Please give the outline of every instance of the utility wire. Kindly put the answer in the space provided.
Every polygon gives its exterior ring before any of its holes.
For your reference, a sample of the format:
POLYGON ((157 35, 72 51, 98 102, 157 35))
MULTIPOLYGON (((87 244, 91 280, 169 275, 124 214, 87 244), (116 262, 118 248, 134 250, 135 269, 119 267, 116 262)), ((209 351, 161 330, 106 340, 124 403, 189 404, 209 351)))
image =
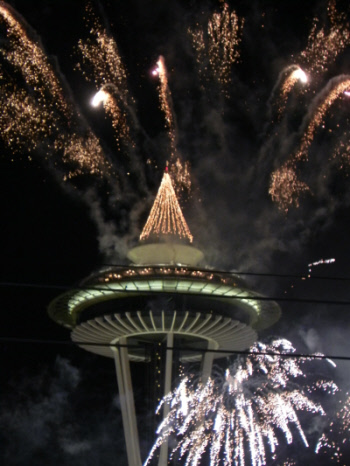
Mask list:
MULTIPOLYGON (((350 356, 330 355, 326 355, 318 353, 314 354, 292 353, 285 353, 236 350, 214 349, 200 349, 177 345, 164 347, 165 350, 183 351, 187 351, 199 353, 209 353, 252 356, 256 355, 263 356, 276 356, 284 358, 305 359, 332 360, 339 360, 350 361, 350 356)), ((0 337, 0 343, 19 344, 37 344, 52 345, 81 346, 91 346, 135 349, 139 349, 143 346, 146 350, 152 347, 156 348, 157 344, 147 343, 137 345, 113 343, 100 343, 79 341, 79 343, 69 340, 54 340, 27 338, 0 337)))

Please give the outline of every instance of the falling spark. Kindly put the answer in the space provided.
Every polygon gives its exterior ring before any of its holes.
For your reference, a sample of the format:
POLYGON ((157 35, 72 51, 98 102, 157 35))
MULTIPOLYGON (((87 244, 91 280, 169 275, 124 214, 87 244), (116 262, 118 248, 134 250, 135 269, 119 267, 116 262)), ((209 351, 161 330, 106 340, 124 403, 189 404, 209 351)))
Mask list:
POLYGON ((27 85, 31 86, 37 95, 37 99, 40 104, 44 105, 52 106, 53 104, 45 98, 46 92, 52 97, 51 101, 54 102, 55 110, 59 110, 64 114, 66 118, 70 119, 71 115, 70 110, 63 96, 63 90, 54 70, 48 60, 46 55, 38 41, 34 36, 30 37, 27 29, 24 25, 23 19, 8 5, 4 2, 0 2, 0 21, 7 25, 7 36, 9 40, 6 43, 7 47, 1 50, 8 63, 9 63, 21 72, 27 85))
POLYGON ((304 62, 306 67, 310 69, 312 73, 319 74, 327 71, 329 64, 333 62, 336 58, 350 43, 350 34, 349 25, 344 14, 338 12, 336 8, 336 0, 330 0, 327 7, 327 12, 330 25, 328 31, 323 27, 319 29, 319 20, 315 17, 313 24, 308 40, 307 48, 301 53, 298 59, 304 62))
POLYGON ((190 232, 189 228, 183 215, 175 193, 169 173, 165 170, 164 175, 152 208, 146 223, 140 236, 140 240, 145 240, 150 238, 153 236, 176 236, 180 238, 186 239, 192 242, 193 238, 190 232))
POLYGON ((86 8, 86 19, 89 28, 90 36, 87 40, 79 40, 77 49, 82 57, 83 64, 89 68, 89 73, 83 72, 83 66, 79 63, 76 65, 77 69, 81 70, 86 80, 94 82, 97 89, 101 89, 101 87, 109 83, 113 84, 118 88, 119 92, 126 96, 128 92, 126 71, 116 43, 113 37, 101 26, 93 12, 90 3, 86 8))
MULTIPOLYGON (((101 160, 104 160, 104 153, 96 136, 89 130, 88 133, 83 137, 76 134, 71 135, 69 138, 57 139, 55 142, 55 147, 57 151, 62 150, 63 154, 62 158, 64 162, 71 165, 77 164, 80 168, 87 164, 88 164, 89 175, 101 175, 101 160)), ((77 172, 72 169, 64 178, 65 180, 74 178, 79 174, 81 174, 81 171, 77 172)), ((107 162, 104 162, 104 168, 107 168, 107 162)))
POLYGON ((308 162, 308 150, 313 141, 316 130, 323 124, 326 113, 337 99, 344 94, 344 91, 350 87, 350 77, 346 75, 342 75, 332 79, 316 98, 312 105, 307 119, 307 123, 303 126, 301 142, 298 150, 289 160, 286 164, 273 172, 271 178, 269 193, 280 209, 286 212, 292 205, 299 207, 299 194, 309 189, 305 183, 298 181, 295 173, 297 162, 308 162))
POLYGON ((313 140, 314 134, 316 130, 323 122, 326 113, 335 101, 337 99, 344 93, 344 91, 350 87, 350 77, 345 75, 331 81, 325 90, 319 97, 321 101, 316 104, 314 111, 312 112, 310 120, 304 132, 299 150, 295 156, 295 161, 307 160, 307 151, 313 140))
POLYGON ((175 161, 169 164, 169 173, 172 179, 174 188, 177 196, 179 196, 185 191, 190 194, 191 189, 192 181, 191 183, 190 165, 188 161, 183 164, 178 156, 175 161))
POLYGON ((37 102, 22 89, 18 89, 11 91, 8 85, 7 90, 2 86, 2 92, 0 96, 1 107, 0 122, 2 137, 13 152, 21 152, 24 150, 31 152, 35 149, 52 134, 53 128, 51 124, 52 120, 52 115, 50 111, 37 105, 37 102))
POLYGON ((0 129, 4 140, 14 153, 25 150, 29 152, 37 151, 47 159, 50 157, 51 164, 63 171, 64 179, 73 178, 86 173, 102 176, 110 167, 96 138, 88 128, 84 128, 79 116, 70 103, 65 100, 63 87, 58 76, 58 72, 53 68, 35 35, 15 11, 4 2, 0 2, 0 22, 4 22, 7 26, 7 36, 0 51, 7 67, 11 66, 15 68, 15 75, 20 75, 24 82, 24 87, 19 87, 17 79, 10 74, 2 73, 0 77, 2 90, 0 97, 2 111, 0 117, 0 129), (94 148, 94 152, 88 151, 94 148))
POLYGON ((194 47, 197 53, 197 61, 200 67, 205 63, 204 59, 207 54, 212 74, 222 86, 227 86, 231 81, 231 67, 240 57, 239 45, 241 41, 244 20, 240 20, 235 11, 230 11, 228 3, 222 3, 222 12, 215 12, 209 19, 207 27, 207 36, 201 27, 188 29, 194 47))
POLYGON ((312 401, 305 393, 320 389, 327 393, 333 393, 338 389, 334 383, 322 381, 305 390, 297 388, 296 379, 305 377, 301 367, 306 359, 284 358, 277 354, 292 354, 295 350, 289 340, 277 339, 270 344, 256 343, 251 349, 252 355, 245 359, 239 358, 233 366, 226 370, 224 377, 210 378, 207 383, 194 386, 190 377, 184 377, 177 388, 163 399, 158 408, 158 412, 164 404, 169 404, 169 413, 157 430, 158 437, 145 463, 149 464, 157 449, 170 438, 177 442, 170 455, 171 460, 176 454, 185 459, 185 465, 199 465, 205 451, 209 450, 210 462, 212 466, 221 464, 243 466, 249 462, 252 466, 266 465, 268 449, 273 456, 279 443, 277 431, 282 431, 288 444, 293 443, 293 430, 298 432, 306 447, 308 443, 298 417, 298 411, 304 411, 326 415, 321 405, 312 401), (274 352, 274 355, 262 355, 263 352, 274 352))
POLYGON ((277 203, 279 209, 287 213, 291 206, 299 207, 299 198, 301 193, 309 191, 309 187, 303 182, 298 179, 294 169, 291 166, 285 165, 272 172, 269 193, 273 201, 277 203))
POLYGON ((326 432, 322 434, 316 446, 315 451, 318 454, 328 455, 333 462, 340 464, 344 464, 343 451, 344 447, 349 443, 350 427, 350 396, 347 392, 345 401, 340 400, 341 407, 336 414, 334 418, 330 423, 326 432))

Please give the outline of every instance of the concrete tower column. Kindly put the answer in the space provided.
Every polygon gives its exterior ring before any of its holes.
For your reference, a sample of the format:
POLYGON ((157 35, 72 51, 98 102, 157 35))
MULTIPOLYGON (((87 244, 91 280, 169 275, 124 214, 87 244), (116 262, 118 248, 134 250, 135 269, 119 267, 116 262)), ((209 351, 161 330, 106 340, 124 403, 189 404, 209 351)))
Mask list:
MULTIPOLYGON (((124 347, 117 348, 113 347, 114 356, 116 371, 119 392, 121 409, 128 461, 128 466, 142 466, 139 444, 139 440, 136 417, 132 383, 131 376, 128 349, 124 347)), ((122 345, 126 345, 126 338, 121 338, 118 342, 122 345)))

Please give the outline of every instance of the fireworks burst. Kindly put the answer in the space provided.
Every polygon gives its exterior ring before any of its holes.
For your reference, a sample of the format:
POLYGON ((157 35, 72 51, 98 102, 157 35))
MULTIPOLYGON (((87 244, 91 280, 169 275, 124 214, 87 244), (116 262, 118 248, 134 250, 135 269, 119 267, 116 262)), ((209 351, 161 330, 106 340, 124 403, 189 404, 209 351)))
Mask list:
POLYGON ((47 105, 52 111, 59 110, 69 119, 71 116, 71 110, 65 100, 61 83, 58 80, 55 71, 48 61, 47 57, 34 33, 30 34, 29 29, 22 18, 8 5, 4 2, 0 2, 0 15, 1 21, 5 23, 8 40, 6 44, 8 46, 2 52, 8 63, 21 72, 25 81, 26 85, 31 86, 35 90, 37 102, 44 107, 47 105), (52 97, 48 102, 44 96, 48 93, 52 97))
POLYGON ((39 41, 24 21, 13 9, 3 2, 0 2, 0 21, 6 25, 7 36, 4 45, 0 50, 2 61, 0 65, 5 69, 1 74, 2 91, 0 97, 2 110, 0 118, 0 127, 2 136, 13 152, 19 152, 25 149, 29 152, 36 150, 47 158, 49 157, 55 166, 63 171, 63 179, 73 178, 87 173, 101 176, 106 173, 110 167, 96 137, 88 127, 84 126, 73 106, 65 100, 63 86, 57 76, 57 72, 50 63, 39 41), (25 84, 22 88, 18 84, 22 79, 25 84))
POLYGON ((278 205, 281 210, 287 211, 293 205, 298 207, 299 203, 298 199, 300 193, 309 189, 306 183, 297 180, 295 172, 297 163, 308 161, 308 150, 313 141, 316 130, 324 123, 324 119, 327 112, 333 104, 350 87, 350 76, 340 76, 331 80, 328 84, 315 99, 307 116, 307 123, 303 125, 301 142, 298 150, 289 160, 284 166, 274 171, 271 177, 271 182, 269 192, 273 199, 278 205))
POLYGON ((197 63, 201 71, 204 63, 204 74, 207 70, 207 66, 209 66, 212 74, 222 87, 226 87, 231 81, 231 71, 232 65, 240 58, 240 51, 239 47, 241 40, 244 20, 239 19, 235 11, 230 11, 228 3, 222 3, 222 12, 216 12, 209 18, 206 31, 199 27, 189 29, 189 33, 195 50, 197 54, 197 63))
POLYGON ((299 208, 299 199, 301 193, 309 191, 309 187, 303 182, 298 179, 294 169, 288 164, 287 164, 272 172, 271 181, 269 191, 273 201, 278 203, 279 208, 284 211, 287 212, 292 205, 299 208))
MULTIPOLYGON (((309 106, 294 140, 299 139, 299 146, 296 151, 291 144, 288 149, 293 153, 283 165, 272 173, 269 192, 273 200, 282 211, 288 211, 291 206, 298 207, 300 194, 306 191, 311 191, 306 182, 297 179, 297 165, 308 161, 309 151, 318 130, 326 128, 326 116, 333 104, 350 90, 350 76, 342 75, 331 79, 325 87, 317 94, 314 87, 311 95, 316 95, 309 106), (283 186, 283 180, 287 181, 283 186)), ((309 35, 307 48, 296 57, 296 61, 303 66, 316 84, 320 82, 321 76, 326 72, 337 57, 350 43, 350 30, 346 15, 337 11, 335 0, 331 0, 327 6, 328 28, 319 26, 319 19, 315 18, 309 35)), ((287 120, 291 112, 296 110, 295 102, 286 114, 282 114, 286 109, 288 96, 298 79, 306 83, 307 77, 298 65, 290 65, 281 73, 275 89, 280 87, 280 82, 283 80, 278 101, 278 119, 285 118, 283 124, 287 124, 287 120)), ((347 142, 342 138, 333 152, 333 159, 341 158, 343 163, 347 165, 348 159, 347 142)), ((296 103, 300 106, 300 102, 296 103)))
POLYGON ((77 52, 82 58, 82 62, 76 65, 77 69, 81 71, 86 80, 94 82, 97 90, 108 84, 113 84, 117 87, 118 91, 126 97, 128 93, 127 79, 125 67, 122 60, 116 43, 113 37, 108 33, 106 29, 102 27, 94 13, 89 3, 86 8, 86 14, 85 18, 90 35, 89 39, 83 40, 79 40, 77 48, 77 52), (89 69, 89 73, 84 71, 84 65, 89 69))
POLYGON ((312 28, 308 40, 307 48, 302 52, 298 58, 312 73, 317 75, 326 72, 329 66, 336 58, 350 43, 350 34, 349 25, 346 19, 346 15, 337 11, 336 4, 336 0, 330 0, 327 7, 327 11, 329 24, 329 28, 319 27, 319 22, 318 17, 314 19, 312 28))
MULTIPOLYGON (((297 415, 299 410, 323 414, 321 406, 310 401, 303 391, 296 389, 292 382, 303 375, 295 360, 255 355, 226 372, 221 381, 211 380, 205 385, 193 387, 191 378, 184 379, 176 391, 163 401, 170 404, 170 414, 159 429, 159 438, 151 455, 170 436, 179 435, 179 443, 174 453, 186 458, 187 464, 197 464, 208 449, 213 465, 223 456, 227 464, 243 465, 250 460, 254 465, 265 464, 268 450, 273 455, 278 444, 276 430, 282 431, 288 443, 292 441, 292 432, 295 427, 306 445, 307 441, 297 415)), ((0 56, 1 109, 0 120, 0 135, 13 153, 23 152, 43 154, 50 167, 57 168, 63 180, 72 182, 81 175, 92 175, 115 180, 115 173, 103 150, 98 138, 80 114, 57 68, 47 56, 39 39, 21 17, 6 3, 0 1, 0 20, 4 33, 1 39, 0 56)), ((333 0, 328 5, 328 27, 321 27, 319 19, 313 22, 306 49, 289 58, 291 65, 284 67, 272 94, 279 107, 278 124, 273 120, 269 147, 278 147, 278 151, 268 154, 278 168, 272 173, 269 194, 283 212, 299 206, 301 196, 314 191, 303 179, 302 164, 309 160, 311 147, 320 129, 327 125, 333 105, 350 94, 350 76, 342 75, 331 79, 325 87, 322 79, 329 79, 325 72, 330 70, 333 62, 350 43, 350 32, 346 16, 338 13, 333 0)), ((77 47, 80 62, 75 66, 96 89, 93 105, 102 104, 115 132, 118 149, 129 157, 136 151, 132 114, 135 102, 128 87, 126 68, 116 42, 107 29, 101 26, 88 5, 86 12, 89 38, 79 40, 77 47)), ((169 137, 169 167, 164 176, 151 212, 139 239, 146 241, 154 236, 177 236, 192 242, 192 236, 181 210, 178 200, 182 191, 190 191, 191 181, 188 162, 184 163, 179 155, 177 126, 164 58, 160 57, 152 74, 158 76, 160 105, 169 137)), ((208 13, 206 24, 195 24, 186 28, 195 51, 200 82, 208 85, 200 87, 195 77, 196 91, 200 97, 199 114, 209 86, 219 87, 225 97, 231 96, 232 67, 239 59, 244 21, 222 1, 221 11, 208 13)), ((186 114, 194 129, 190 143, 200 153, 201 147, 207 148, 206 132, 226 142, 220 148, 230 149, 227 127, 216 115, 224 114, 224 99, 220 97, 215 118, 204 112, 198 125, 186 114)), ((349 136, 346 132, 331 156, 350 166, 350 149, 349 136)), ((291 352, 292 348, 284 340, 271 346, 259 344, 251 350, 291 352)), ((246 80, 239 90, 246 90, 245 100, 261 99, 262 93, 254 95, 246 80)), ((111 224, 108 233, 103 239, 110 244, 116 238, 111 234, 116 223, 111 224)), ((141 174, 126 196, 141 186, 141 174)), ((133 166, 134 172, 143 164, 141 155, 133 166)), ((97 218, 99 228, 105 220, 99 211, 97 218)), ((259 124, 257 114, 250 121, 252 127, 259 124)), ((140 208, 134 211, 130 224, 140 214, 140 208)), ((218 145, 213 144, 214 149, 208 154, 217 154, 218 145)), ((326 382, 320 382, 319 387, 326 389, 326 382)), ((152 152, 145 144, 141 150, 152 152)), ((186 129, 181 117, 177 121, 186 129)), ((330 434, 323 442, 331 442, 330 434)), ((204 163, 202 177, 207 173, 204 163)), ((188 55, 184 61, 194 59, 188 55)), ((319 262, 308 265, 310 269, 319 262)))
POLYGON ((306 359, 298 360, 279 356, 279 354, 291 354, 295 351, 290 341, 279 339, 268 344, 256 343, 251 349, 252 354, 244 362, 241 357, 231 368, 226 370, 223 378, 209 379, 206 384, 199 383, 197 387, 193 386, 191 378, 185 377, 176 389, 163 399, 158 409, 166 402, 171 410, 158 429, 158 438, 153 447, 145 464, 149 464, 157 449, 170 438, 176 436, 177 444, 171 453, 172 457, 177 454, 182 458, 186 458, 185 465, 198 466, 205 452, 209 450, 210 462, 212 466, 220 464, 242 466, 249 463, 253 466, 266 464, 268 449, 273 458, 279 443, 277 432, 282 431, 288 444, 293 442, 293 432, 295 428, 304 443, 308 447, 308 442, 298 417, 298 412, 303 411, 325 415, 322 405, 313 402, 306 393, 319 389, 332 394, 338 389, 333 382, 320 381, 301 390, 295 383, 305 376, 301 368, 306 359), (273 355, 263 356, 264 351, 273 355))

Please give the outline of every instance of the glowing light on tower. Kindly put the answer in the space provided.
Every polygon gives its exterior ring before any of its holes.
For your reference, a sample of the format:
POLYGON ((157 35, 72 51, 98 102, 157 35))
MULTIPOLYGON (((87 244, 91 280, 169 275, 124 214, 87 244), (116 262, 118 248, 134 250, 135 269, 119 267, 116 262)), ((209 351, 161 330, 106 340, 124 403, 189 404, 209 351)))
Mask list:
POLYGON ((171 235, 186 239, 192 242, 193 239, 186 221, 184 217, 175 193, 170 176, 167 170, 164 173, 162 181, 152 208, 147 221, 140 236, 140 240, 145 240, 153 236, 166 236, 171 235))

